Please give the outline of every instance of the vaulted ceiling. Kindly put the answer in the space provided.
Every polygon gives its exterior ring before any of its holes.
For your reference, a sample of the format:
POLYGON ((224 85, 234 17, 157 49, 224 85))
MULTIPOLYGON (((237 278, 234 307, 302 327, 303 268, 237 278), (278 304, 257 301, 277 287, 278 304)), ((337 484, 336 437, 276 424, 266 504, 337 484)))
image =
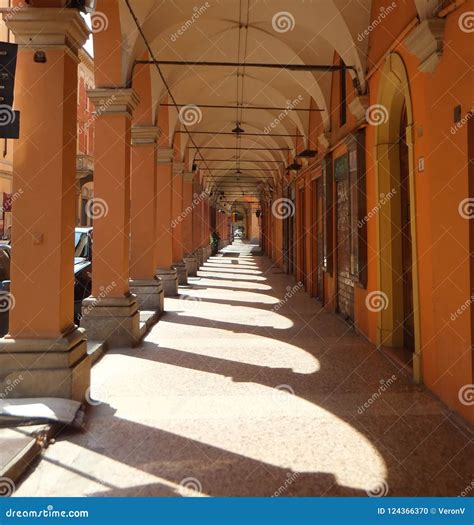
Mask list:
MULTIPOLYGON (((308 143, 311 109, 320 115, 322 129, 330 130, 330 117, 331 72, 316 70, 295 71, 282 68, 253 67, 248 64, 332 65, 336 53, 341 57, 361 92, 365 91, 367 40, 356 38, 370 25, 372 0, 236 0, 204 1, 200 4, 194 0, 128 0, 120 3, 120 18, 123 42, 123 74, 125 79, 131 78, 134 61, 149 56, 146 45, 136 26, 130 7, 141 27, 155 59, 161 62, 221 62, 247 64, 238 66, 159 64, 167 86, 163 82, 156 67, 151 67, 154 111, 160 111, 160 104, 170 103, 169 90, 179 107, 169 107, 170 142, 176 132, 180 134, 179 144, 182 160, 198 164, 210 188, 226 191, 231 199, 246 195, 260 195, 261 189, 273 186, 284 171, 291 151, 316 146, 308 143), (246 132, 241 134, 231 133, 238 123, 246 132), (283 114, 281 109, 290 105, 295 109, 283 114)), ((421 18, 430 7, 432 0, 416 0, 421 18)))

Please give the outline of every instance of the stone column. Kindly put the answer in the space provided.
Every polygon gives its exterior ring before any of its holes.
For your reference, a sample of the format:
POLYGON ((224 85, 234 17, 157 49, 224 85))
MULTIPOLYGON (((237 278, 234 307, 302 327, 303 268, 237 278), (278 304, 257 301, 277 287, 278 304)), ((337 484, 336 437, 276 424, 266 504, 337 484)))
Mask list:
POLYGON ((158 148, 157 153, 157 238, 156 260, 157 266, 156 275, 161 279, 164 291, 165 297, 178 295, 178 280, 176 268, 172 268, 173 259, 172 246, 172 232, 171 228, 172 214, 171 202, 172 182, 172 163, 174 156, 174 152, 173 148, 158 148))
POLYGON ((172 194, 171 198, 172 204, 172 218, 171 222, 172 234, 172 246, 173 260, 172 267, 177 270, 178 280, 179 285, 188 285, 187 277, 188 276, 186 267, 183 258, 184 253, 183 246, 182 232, 183 210, 183 181, 184 163, 180 162, 174 162, 172 170, 172 194))
POLYGON ((134 126, 132 130, 131 197, 131 221, 130 226, 131 236, 130 279, 130 290, 136 297, 140 310, 147 310, 162 313, 164 309, 164 294, 161 280, 155 276, 156 266, 156 221, 157 185, 156 142, 159 132, 158 127, 150 126, 134 126))
POLYGON ((189 276, 197 276, 197 260, 193 253, 193 214, 195 203, 200 196, 193 197, 193 190, 194 172, 189 172, 183 174, 183 210, 182 233, 184 257, 183 258, 189 276))
MULTIPOLYGON (((75 181, 76 177, 77 63, 79 50, 87 39, 89 31, 77 9, 26 8, 16 11, 14 18, 4 14, 5 22, 19 44, 14 107, 21 111, 20 137, 15 143, 13 162, 13 194, 19 197, 15 200, 12 233, 11 292, 1 292, 1 311, 9 310, 9 334, 0 340, 0 392, 8 385, 15 385, 9 396, 13 398, 34 397, 56 397, 83 400, 90 383, 90 360, 87 356, 85 332, 74 325, 74 231, 76 211, 75 181), (46 62, 36 62, 33 57, 37 51, 45 52, 46 62)), ((7 106, 3 113, 12 111, 7 106)))
POLYGON ((197 261, 197 265, 198 269, 202 266, 203 262, 202 243, 202 218, 201 209, 202 205, 201 200, 202 190, 200 184, 196 178, 195 179, 193 184, 193 188, 194 192, 193 195, 197 200, 193 209, 193 253, 197 261))
POLYGON ((131 122, 133 110, 137 107, 139 101, 134 89, 117 88, 88 90, 88 96, 95 106, 95 153, 94 196, 93 203, 90 208, 93 221, 93 263, 92 296, 83 302, 81 326, 85 327, 90 339, 103 340, 114 346, 131 346, 137 343, 139 338, 139 319, 138 304, 134 295, 129 291, 130 244, 130 188, 131 122))

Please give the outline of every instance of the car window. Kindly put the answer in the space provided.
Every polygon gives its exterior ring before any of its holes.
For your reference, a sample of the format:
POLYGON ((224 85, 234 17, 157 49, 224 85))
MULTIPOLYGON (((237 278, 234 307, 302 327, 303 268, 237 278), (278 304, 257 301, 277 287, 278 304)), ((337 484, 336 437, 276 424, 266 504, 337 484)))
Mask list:
POLYGON ((75 257, 87 257, 88 255, 87 251, 88 249, 88 237, 87 233, 81 232, 76 232, 75 235, 75 257))

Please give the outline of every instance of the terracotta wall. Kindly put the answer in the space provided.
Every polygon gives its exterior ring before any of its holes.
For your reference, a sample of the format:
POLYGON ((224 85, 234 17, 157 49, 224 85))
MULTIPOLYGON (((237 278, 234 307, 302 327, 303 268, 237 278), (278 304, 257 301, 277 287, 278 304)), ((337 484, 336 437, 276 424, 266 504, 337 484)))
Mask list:
MULTIPOLYGON (((472 310, 474 263, 468 252, 472 246, 472 224, 459 213, 459 204, 470 195, 467 152, 468 124, 456 128, 453 118, 455 106, 460 105, 463 118, 473 107, 474 78, 472 71, 474 52, 471 33, 460 31, 458 23, 460 15, 465 11, 474 9, 474 1, 470 0, 447 16, 444 36, 445 46, 441 60, 433 74, 420 72, 418 59, 403 45, 404 38, 417 24, 414 0, 398 0, 396 9, 368 35, 368 89, 369 105, 377 104, 382 69, 388 52, 398 53, 404 62, 408 77, 414 117, 414 166, 417 248, 419 270, 420 332, 422 352, 422 370, 424 383, 447 404, 467 419, 474 421, 473 407, 460 403, 459 392, 463 385, 473 383, 472 333, 474 329, 472 310), (425 166, 423 172, 417 169, 419 158, 424 158, 425 166)), ((301 206, 298 188, 304 188, 306 205, 305 227, 311 231, 314 221, 311 179, 319 174, 317 166, 323 156, 321 150, 319 157, 298 173, 296 186, 295 247, 296 266, 295 277, 304 281, 308 291, 314 290, 316 262, 313 256, 311 235, 306 236, 306 275, 301 275, 302 262, 300 245, 302 237, 300 222, 301 206)), ((366 294, 377 289, 377 277, 379 258, 377 251, 377 218, 367 220, 368 262, 366 288, 355 286, 355 327, 375 344, 377 339, 377 313, 369 311, 366 306, 366 294)), ((331 108, 331 145, 329 153, 333 159, 348 151, 343 139, 358 126, 356 119, 347 107, 347 122, 340 126, 339 107, 340 103, 339 72, 332 73, 331 108)), ((376 193, 375 156, 376 127, 368 125, 366 131, 366 201, 368 211, 378 204, 380 198, 376 193)), ((336 283, 337 253, 333 253, 333 271, 324 275, 325 309, 336 309, 336 283)), ((310 113, 309 143, 317 144, 317 138, 323 130, 320 114, 310 113)), ((372 9, 372 19, 377 18, 382 8, 388 6, 391 2, 375 0, 372 9)), ((350 77, 346 75, 347 103, 351 102, 356 96, 350 77)), ((264 229, 266 253, 271 253, 268 224, 269 218, 266 212, 264 229)), ((278 238, 276 251, 281 253, 282 239, 278 238)), ((336 221, 333 219, 333 237, 336 241, 336 221)), ((333 202, 336 202, 336 184, 333 184, 333 202)), ((335 54, 333 63, 339 63, 339 57, 335 54)))

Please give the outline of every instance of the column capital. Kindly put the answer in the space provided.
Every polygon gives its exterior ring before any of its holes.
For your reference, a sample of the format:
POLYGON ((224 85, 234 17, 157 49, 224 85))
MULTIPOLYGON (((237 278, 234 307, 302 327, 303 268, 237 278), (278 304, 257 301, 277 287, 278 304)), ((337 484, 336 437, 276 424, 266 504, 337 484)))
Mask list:
POLYGON ((326 152, 329 149, 331 141, 331 133, 329 132, 323 132, 325 133, 321 133, 318 137, 318 144, 320 149, 322 153, 326 152))
POLYGON ((157 150, 157 163, 160 164, 170 164, 173 162, 174 154, 174 148, 167 148, 159 147, 157 150))
POLYGON ((3 12, 2 16, 5 23, 15 36, 15 42, 23 49, 28 49, 33 51, 40 50, 44 51, 56 49, 63 49, 72 54, 77 59, 78 52, 88 39, 90 30, 77 9, 52 8, 33 8, 23 7, 15 11, 3 12))
POLYGON ((160 136, 161 131, 159 127, 155 126, 132 126, 132 146, 143 146, 152 145, 156 143, 156 139, 160 136))
POLYGON ((417 70, 430 73, 435 70, 443 54, 444 40, 444 32, 446 20, 441 18, 431 18, 423 21, 408 34, 404 42, 410 53, 414 54, 420 62, 417 70))
POLYGON ((173 171, 172 169, 173 176, 183 175, 185 167, 185 163, 183 162, 175 162, 177 161, 173 162, 173 171))
POLYGON ((366 121, 366 113, 369 106, 369 97, 364 95, 365 96, 355 96, 353 100, 348 105, 350 111, 355 118, 358 124, 362 123, 366 121))
POLYGON ((132 116, 133 111, 135 110, 139 103, 139 98, 135 90, 130 88, 99 88, 97 89, 87 90, 87 95, 91 101, 95 106, 95 114, 97 117, 105 114, 121 115, 132 116))

